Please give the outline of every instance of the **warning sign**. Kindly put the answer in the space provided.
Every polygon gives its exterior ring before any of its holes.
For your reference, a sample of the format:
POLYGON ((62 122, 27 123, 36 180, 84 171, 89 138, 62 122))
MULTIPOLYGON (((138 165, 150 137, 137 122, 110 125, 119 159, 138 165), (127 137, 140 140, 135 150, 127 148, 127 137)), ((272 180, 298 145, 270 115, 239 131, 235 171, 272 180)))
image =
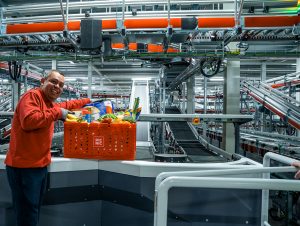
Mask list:
POLYGON ((93 147, 104 147, 104 137, 102 136, 94 136, 93 139, 93 147))

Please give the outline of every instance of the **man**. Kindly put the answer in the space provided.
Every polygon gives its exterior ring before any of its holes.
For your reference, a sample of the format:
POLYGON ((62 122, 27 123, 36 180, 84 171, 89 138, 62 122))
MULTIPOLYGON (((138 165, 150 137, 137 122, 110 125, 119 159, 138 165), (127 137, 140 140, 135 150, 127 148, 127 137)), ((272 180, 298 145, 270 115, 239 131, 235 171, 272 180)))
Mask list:
POLYGON ((41 86, 30 90, 23 95, 20 100, 15 111, 12 124, 9 148, 5 161, 7 174, 9 183, 12 193, 14 207, 18 226, 35 226, 38 224, 40 208, 44 192, 46 187, 47 167, 51 161, 51 155, 50 151, 54 128, 54 122, 60 119, 65 120, 69 110, 82 107, 84 104, 90 103, 90 99, 73 100, 60 103, 53 103, 63 93, 64 79, 64 75, 58 71, 52 69, 47 77, 41 80, 41 86))

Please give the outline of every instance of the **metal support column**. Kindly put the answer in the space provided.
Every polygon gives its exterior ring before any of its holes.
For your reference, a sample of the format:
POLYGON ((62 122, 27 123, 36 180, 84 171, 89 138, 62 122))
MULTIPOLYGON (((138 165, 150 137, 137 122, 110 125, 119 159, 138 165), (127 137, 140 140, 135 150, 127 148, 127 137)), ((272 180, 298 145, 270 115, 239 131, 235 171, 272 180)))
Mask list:
POLYGON ((88 63, 88 87, 87 94, 88 98, 92 98, 92 63, 90 60, 88 63))
POLYGON ((163 82, 161 79, 159 82, 159 113, 163 113, 163 82))
POLYGON ((203 110, 204 114, 207 114, 207 77, 204 77, 204 100, 203 105, 204 109, 203 110))
POLYGON ((53 59, 55 60, 52 60, 52 64, 51 68, 52 70, 56 70, 57 68, 57 60, 53 59))
POLYGON ((182 85, 182 108, 181 106, 182 113, 186 113, 186 82, 183 82, 182 85))
MULTIPOLYGON (((296 61, 296 72, 300 72, 300 58, 297 58, 296 61)), ((295 97, 297 101, 300 101, 300 92, 296 92, 296 96, 295 97)), ((297 136, 300 137, 300 130, 297 130, 297 136)))
POLYGON ((12 81, 12 109, 15 110, 20 98, 21 94, 21 83, 17 81, 13 80, 12 81))
MULTIPOLYGON (((204 77, 204 100, 203 104, 204 110, 204 114, 207 114, 207 102, 208 104, 207 99, 207 77, 204 77)), ((207 123, 205 122, 202 123, 203 133, 203 137, 206 141, 207 133, 207 123)), ((216 107, 215 105, 215 109, 216 111, 216 107)))
POLYGON ((191 76, 187 81, 187 114, 193 114, 195 111, 195 100, 194 102, 195 94, 194 88, 195 86, 195 76, 191 76))
MULTIPOLYGON (((262 132, 267 131, 267 123, 266 123, 267 121, 266 116, 268 116, 264 113, 262 113, 261 118, 261 128, 260 128, 262 132)), ((261 81, 265 81, 266 79, 266 63, 264 60, 261 65, 261 81)))
POLYGON ((162 98, 163 96, 162 102, 163 100, 162 105, 162 113, 164 114, 165 113, 166 101, 166 82, 167 81, 163 80, 163 91, 162 89, 163 93, 163 94, 162 98))
MULTIPOLYGON (((224 99, 223 114, 240 114, 240 61, 232 59, 227 61, 227 67, 224 74, 224 99)), ((235 153, 235 152, 239 153, 239 148, 235 151, 236 144, 239 134, 235 134, 236 131, 232 123, 223 123, 223 144, 222 148, 226 151, 231 153, 235 153)))
POLYGON ((24 77, 24 92, 27 92, 28 88, 28 78, 26 74, 24 77))

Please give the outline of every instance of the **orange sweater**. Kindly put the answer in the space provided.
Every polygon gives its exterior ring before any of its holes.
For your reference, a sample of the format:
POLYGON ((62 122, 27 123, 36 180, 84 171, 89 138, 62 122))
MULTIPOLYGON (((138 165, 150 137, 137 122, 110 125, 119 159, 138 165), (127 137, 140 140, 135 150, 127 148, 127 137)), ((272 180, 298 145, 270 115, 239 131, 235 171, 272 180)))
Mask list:
POLYGON ((43 167, 49 165, 51 161, 51 155, 50 150, 52 141, 54 126, 54 122, 62 117, 62 113, 60 108, 71 109, 79 108, 88 103, 90 103, 90 99, 86 98, 78 100, 74 100, 58 103, 54 103, 50 101, 45 97, 40 88, 35 88, 25 93, 20 100, 15 111, 12 124, 10 143, 8 152, 5 161, 6 165, 19 168, 28 168, 43 167))

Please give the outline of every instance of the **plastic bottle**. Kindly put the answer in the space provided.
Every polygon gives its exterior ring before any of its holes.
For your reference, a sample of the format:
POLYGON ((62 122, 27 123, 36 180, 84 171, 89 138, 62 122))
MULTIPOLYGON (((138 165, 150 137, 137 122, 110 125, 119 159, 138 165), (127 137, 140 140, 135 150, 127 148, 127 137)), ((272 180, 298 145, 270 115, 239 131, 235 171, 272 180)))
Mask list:
POLYGON ((89 109, 85 108, 87 109, 83 109, 82 112, 82 118, 85 119, 89 124, 91 121, 91 111, 90 113, 89 109))

